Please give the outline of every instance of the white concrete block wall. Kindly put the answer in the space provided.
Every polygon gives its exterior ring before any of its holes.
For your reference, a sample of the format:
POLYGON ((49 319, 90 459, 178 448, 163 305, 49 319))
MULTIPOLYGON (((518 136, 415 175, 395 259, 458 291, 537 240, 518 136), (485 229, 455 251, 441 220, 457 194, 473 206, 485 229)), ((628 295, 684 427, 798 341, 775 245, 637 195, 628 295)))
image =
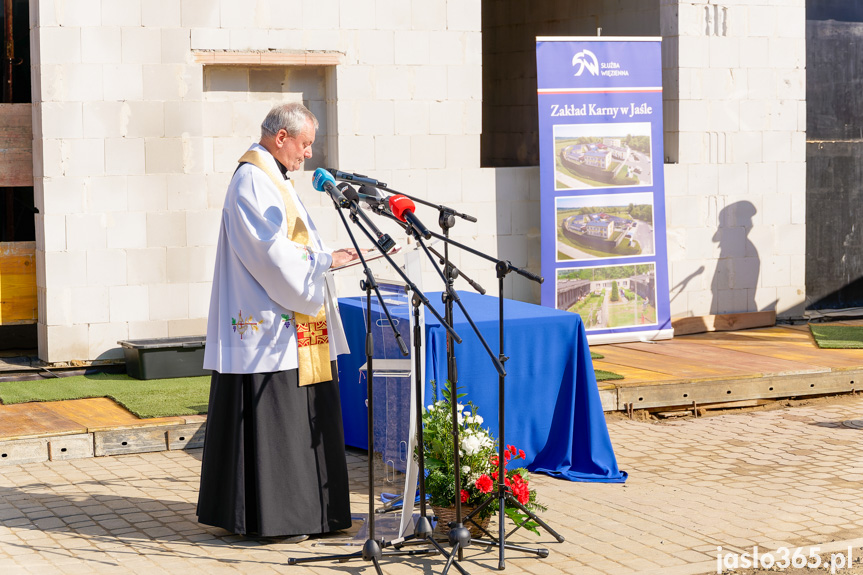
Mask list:
MULTIPOLYGON (((478 160, 482 119, 481 0, 219 0, 84 0, 74 8, 52 0, 33 0, 34 156, 38 238, 39 341, 41 358, 51 362, 120 357, 116 339, 203 334, 219 220, 226 185, 239 155, 259 136, 259 122, 274 100, 307 99, 322 121, 314 162, 374 175, 394 188, 477 216, 477 224, 459 220, 451 232, 454 240, 539 272, 539 177, 537 168, 482 169, 478 160), (281 77, 270 68, 204 66, 195 62, 192 51, 323 51, 343 54, 334 73, 292 67, 281 77)), ((800 122, 803 86, 792 72, 772 86, 788 103, 770 111, 776 137, 746 145, 776 156, 802 149, 802 142, 782 137, 791 122, 800 122)), ((311 189, 309 171, 296 177, 298 189, 331 246, 347 246, 347 235, 324 197, 311 189)), ((452 249, 454 263, 494 294, 498 283, 491 263, 452 249)), ((512 274, 505 279, 507 296, 539 302, 539 286, 512 274)), ((798 198, 783 206, 780 226, 802 226, 804 204, 798 198)), ((423 262, 425 289, 440 290, 440 281, 428 261, 423 262)), ((795 184, 796 163, 786 160, 776 176, 795 184)), ((338 280, 347 293, 357 293, 359 284, 347 273, 338 280)), ((380 222, 380 227, 405 244, 404 233, 392 223, 380 222)), ((438 216, 422 205, 416 212, 433 227, 438 216)), ((708 209, 683 201, 684 209, 703 218, 708 209)), ((775 269, 795 269, 782 263, 792 254, 776 253, 775 269)))
POLYGON ((129 337, 130 340, 141 339, 151 339, 168 337, 168 321, 128 321, 129 337))
POLYGON ((680 110, 677 126, 666 126, 666 139, 675 163, 665 165, 672 317, 774 310, 781 316, 801 316, 805 293, 805 150, 800 142, 805 142, 805 8, 802 2, 779 3, 766 0, 671 2, 662 5, 662 29, 666 39, 666 66, 677 67, 679 85, 665 93, 666 109, 680 110))
MULTIPOLYGON (((41 357, 51 362, 121 357, 116 342, 133 334, 166 335, 168 330, 162 316, 176 316, 178 312, 151 308, 150 286, 167 283, 166 246, 186 246, 185 209, 209 209, 206 179, 168 183, 167 175, 193 176, 188 170, 202 169, 200 119, 201 86, 188 83, 201 75, 190 59, 191 30, 180 28, 179 7, 170 2, 143 3, 138 0, 111 1, 89 0, 84 5, 76 4, 75 9, 52 2, 34 2, 32 36, 34 60, 34 99, 38 128, 34 134, 36 203, 40 207, 38 258, 40 299, 47 308, 40 315, 39 336, 41 357), (189 198, 176 190, 187 185, 189 198)), ((189 285, 178 285, 181 296, 173 300, 187 302, 189 285)))
POLYGON ((116 342, 128 339, 128 324, 124 322, 122 323, 94 323, 90 321, 88 333, 89 338, 88 357, 100 360, 118 360, 123 358, 123 352, 116 342))
MULTIPOLYGON (((454 240, 539 271, 538 169, 532 168, 498 170, 480 168, 481 78, 480 2, 424 2, 396 3, 378 1, 377 31, 366 31, 359 37, 355 49, 348 49, 346 65, 337 68, 339 168, 373 175, 400 191, 452 207, 478 217, 478 224, 459 219, 451 232, 454 240)), ((492 293, 497 293, 497 282, 493 266, 489 262, 454 249, 452 255, 455 263, 492 293)), ((507 278, 507 296, 538 302, 540 292, 524 280, 507 278)), ((426 290, 441 290, 440 280, 430 263, 424 260, 423 285, 426 290)), ((358 275, 339 277, 340 290, 358 294, 358 275)), ((436 230, 437 213, 429 208, 418 205, 417 214, 436 230)), ((405 245, 404 232, 384 222, 379 227, 405 245)), ((344 233, 337 230, 333 241, 345 243, 344 233)), ((457 282, 458 289, 471 289, 466 283, 457 282)))

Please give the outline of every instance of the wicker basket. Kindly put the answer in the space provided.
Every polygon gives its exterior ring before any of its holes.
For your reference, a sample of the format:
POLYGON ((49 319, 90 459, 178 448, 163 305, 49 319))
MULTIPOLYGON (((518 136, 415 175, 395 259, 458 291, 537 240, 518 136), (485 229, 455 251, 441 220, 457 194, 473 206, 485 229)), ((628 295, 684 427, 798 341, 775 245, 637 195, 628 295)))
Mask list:
MULTIPOLYGON (((432 505, 434 511, 438 522, 435 531, 448 536, 450 530, 449 523, 456 521, 456 513, 455 506, 443 507, 432 505)), ((465 526, 469 528, 472 538, 480 538, 486 535, 475 525, 474 521, 480 524, 483 528, 487 530, 490 523, 491 516, 481 518, 475 515, 465 526)), ((473 511, 476 507, 465 505, 461 505, 462 519, 473 511)))

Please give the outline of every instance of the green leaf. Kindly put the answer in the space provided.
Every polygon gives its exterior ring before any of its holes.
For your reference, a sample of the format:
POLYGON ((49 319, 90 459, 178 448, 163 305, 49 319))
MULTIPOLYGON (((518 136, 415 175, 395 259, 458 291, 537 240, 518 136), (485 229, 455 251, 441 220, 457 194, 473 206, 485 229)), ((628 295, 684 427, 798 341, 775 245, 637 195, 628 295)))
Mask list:
POLYGON ((506 515, 518 526, 526 529, 537 535, 540 535, 537 523, 529 519, 529 516, 523 513, 517 508, 511 507, 507 507, 505 511, 506 515))
POLYGON ((443 467, 445 466, 445 462, 435 458, 429 457, 424 458, 425 467, 428 469, 443 467))

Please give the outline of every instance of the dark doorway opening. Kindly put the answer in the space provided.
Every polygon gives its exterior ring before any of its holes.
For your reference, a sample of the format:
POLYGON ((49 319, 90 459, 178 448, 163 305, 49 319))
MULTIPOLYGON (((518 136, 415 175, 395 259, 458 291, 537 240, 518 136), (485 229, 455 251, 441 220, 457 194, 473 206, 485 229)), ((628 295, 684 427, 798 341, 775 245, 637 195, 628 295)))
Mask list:
MULTIPOLYGON (((10 256, 24 247, 32 252, 35 239, 35 210, 32 171, 32 132, 30 123, 32 95, 31 90, 30 25, 28 0, 0 0, 0 36, 3 40, 0 50, 0 82, 0 153, 5 157, 0 157, 0 241, 5 244, 0 255, 0 281, 6 292, 21 293, 17 284, 21 281, 20 271, 16 267, 16 256, 10 256)), ((17 364, 15 360, 28 361, 28 354, 21 355, 17 350, 34 350, 37 346, 37 327, 34 319, 21 320, 12 312, 10 320, 4 311, 0 320, 0 364, 17 364)), ((7 306, 10 302, 5 300, 2 305, 7 306)))
POLYGON ((863 307, 863 251, 859 248, 863 240, 863 204, 863 69, 859 66, 863 59, 863 2, 843 0, 806 0, 806 70, 807 132, 806 219, 806 275, 807 309, 819 310, 863 307))

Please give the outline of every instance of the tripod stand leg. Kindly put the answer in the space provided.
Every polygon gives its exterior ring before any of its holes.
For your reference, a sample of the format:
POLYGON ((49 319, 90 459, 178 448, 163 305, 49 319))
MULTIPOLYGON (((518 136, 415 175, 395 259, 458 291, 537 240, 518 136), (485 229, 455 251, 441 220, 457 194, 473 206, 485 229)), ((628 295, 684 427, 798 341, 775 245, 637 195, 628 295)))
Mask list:
MULTIPOLYGON (((505 555, 504 551, 506 546, 505 531, 505 501, 505 491, 501 490, 499 493, 499 538, 498 542, 499 548, 499 559, 498 570, 505 570, 505 555)), ((500 478, 502 482, 505 474, 501 472, 500 478)))
POLYGON ((444 556, 448 560, 442 573, 446 573, 450 565, 451 565, 457 569, 461 575, 470 575, 459 563, 455 561, 454 554, 449 552, 435 540, 429 536, 425 542, 433 546, 436 551, 444 556))
MULTIPOLYGON (((498 570, 505 570, 505 549, 527 553, 531 553, 541 558, 548 557, 549 551, 545 548, 532 548, 506 543, 505 520, 506 516, 505 511, 499 511, 498 534, 497 538, 481 526, 478 527, 491 539, 487 540, 479 538, 470 539, 472 543, 488 547, 497 546, 499 551, 499 557, 498 570)), ((527 516, 545 529, 561 543, 564 539, 523 505, 507 491, 502 491, 497 494, 498 510, 505 510, 507 506, 516 507, 524 512, 527 516)), ((490 497, 465 517, 465 521, 475 522, 472 518, 496 499, 490 497)), ((516 529, 521 528, 518 524, 516 529)))
POLYGON ((564 537, 559 534, 549 526, 540 518, 536 514, 529 510, 515 498, 511 494, 507 493, 506 498, 507 501, 527 515, 529 519, 534 521, 547 532, 554 537, 559 542, 564 542, 564 537))
POLYGON ((331 561, 347 562, 351 559, 362 557, 362 551, 344 555, 331 555, 314 557, 298 558, 288 558, 288 565, 297 565, 305 563, 331 561))
POLYGON ((455 565, 461 572, 461 569, 458 563, 453 563, 457 553, 461 550, 459 543, 456 543, 452 548, 449 554, 447 554, 447 561, 440 575, 446 575, 451 565, 455 565))

